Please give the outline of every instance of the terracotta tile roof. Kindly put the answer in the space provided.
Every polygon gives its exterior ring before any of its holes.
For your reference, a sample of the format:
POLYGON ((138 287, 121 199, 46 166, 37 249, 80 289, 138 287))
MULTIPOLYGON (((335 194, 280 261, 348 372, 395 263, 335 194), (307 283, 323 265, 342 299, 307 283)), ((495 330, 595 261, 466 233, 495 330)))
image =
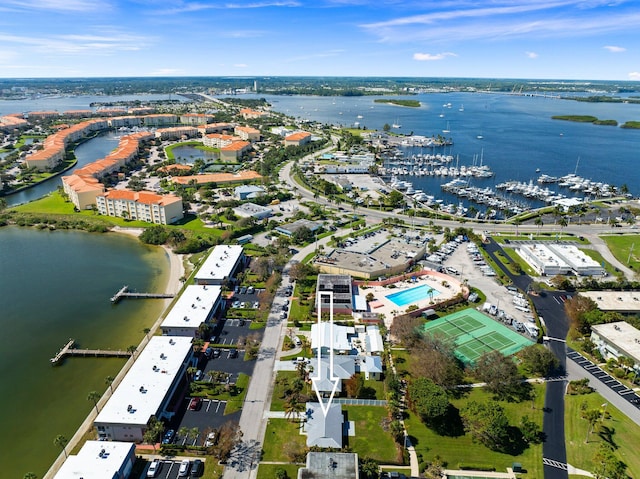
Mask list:
POLYGON ((251 144, 250 142, 244 141, 235 141, 230 144, 219 149, 229 151, 239 151, 244 149, 250 146, 251 144))
POLYGON ((306 132, 297 132, 290 135, 289 135, 284 139, 287 141, 299 141, 311 136, 311 134, 306 132))

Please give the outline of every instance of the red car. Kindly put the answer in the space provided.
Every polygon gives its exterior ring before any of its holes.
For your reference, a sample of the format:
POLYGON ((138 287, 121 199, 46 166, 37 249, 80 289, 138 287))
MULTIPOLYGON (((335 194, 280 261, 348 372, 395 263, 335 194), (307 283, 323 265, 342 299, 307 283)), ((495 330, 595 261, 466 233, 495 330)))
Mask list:
POLYGON ((200 409, 202 405, 202 398, 196 397, 198 398, 192 398, 189 405, 189 409, 194 411, 200 409))

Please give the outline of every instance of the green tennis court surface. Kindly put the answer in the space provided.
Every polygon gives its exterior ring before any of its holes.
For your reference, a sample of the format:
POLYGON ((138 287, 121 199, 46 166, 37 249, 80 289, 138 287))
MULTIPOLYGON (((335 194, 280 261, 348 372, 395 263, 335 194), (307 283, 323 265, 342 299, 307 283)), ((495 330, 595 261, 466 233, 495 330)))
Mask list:
POLYGON ((456 353, 460 359, 467 364, 475 362, 482 354, 498 349, 503 355, 511 355, 534 343, 514 331, 490 318, 475 309, 470 308, 427 323, 423 327, 424 333, 440 335, 453 340, 456 346, 456 353))

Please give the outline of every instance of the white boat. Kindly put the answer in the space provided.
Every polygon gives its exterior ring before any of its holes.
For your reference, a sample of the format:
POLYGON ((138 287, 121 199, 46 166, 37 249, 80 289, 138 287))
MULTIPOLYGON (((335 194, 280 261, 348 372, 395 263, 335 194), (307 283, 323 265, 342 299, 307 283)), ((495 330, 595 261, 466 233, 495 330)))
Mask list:
POLYGON ((448 133, 446 134, 450 133, 450 129, 449 122, 447 122, 447 126, 445 130, 444 128, 442 131, 444 133, 448 133))
POLYGON ((461 107, 459 109, 460 112, 463 112, 464 111, 464 107, 462 104, 461 107))

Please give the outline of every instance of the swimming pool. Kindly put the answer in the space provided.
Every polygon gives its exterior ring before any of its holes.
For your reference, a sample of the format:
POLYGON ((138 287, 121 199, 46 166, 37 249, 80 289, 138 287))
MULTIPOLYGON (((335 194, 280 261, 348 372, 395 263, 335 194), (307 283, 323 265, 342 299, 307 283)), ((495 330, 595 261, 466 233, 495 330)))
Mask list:
POLYGON ((385 297, 398 306, 402 306, 422 300, 427 299, 431 299, 436 297, 441 293, 428 285, 421 285, 419 286, 387 295, 385 297))

